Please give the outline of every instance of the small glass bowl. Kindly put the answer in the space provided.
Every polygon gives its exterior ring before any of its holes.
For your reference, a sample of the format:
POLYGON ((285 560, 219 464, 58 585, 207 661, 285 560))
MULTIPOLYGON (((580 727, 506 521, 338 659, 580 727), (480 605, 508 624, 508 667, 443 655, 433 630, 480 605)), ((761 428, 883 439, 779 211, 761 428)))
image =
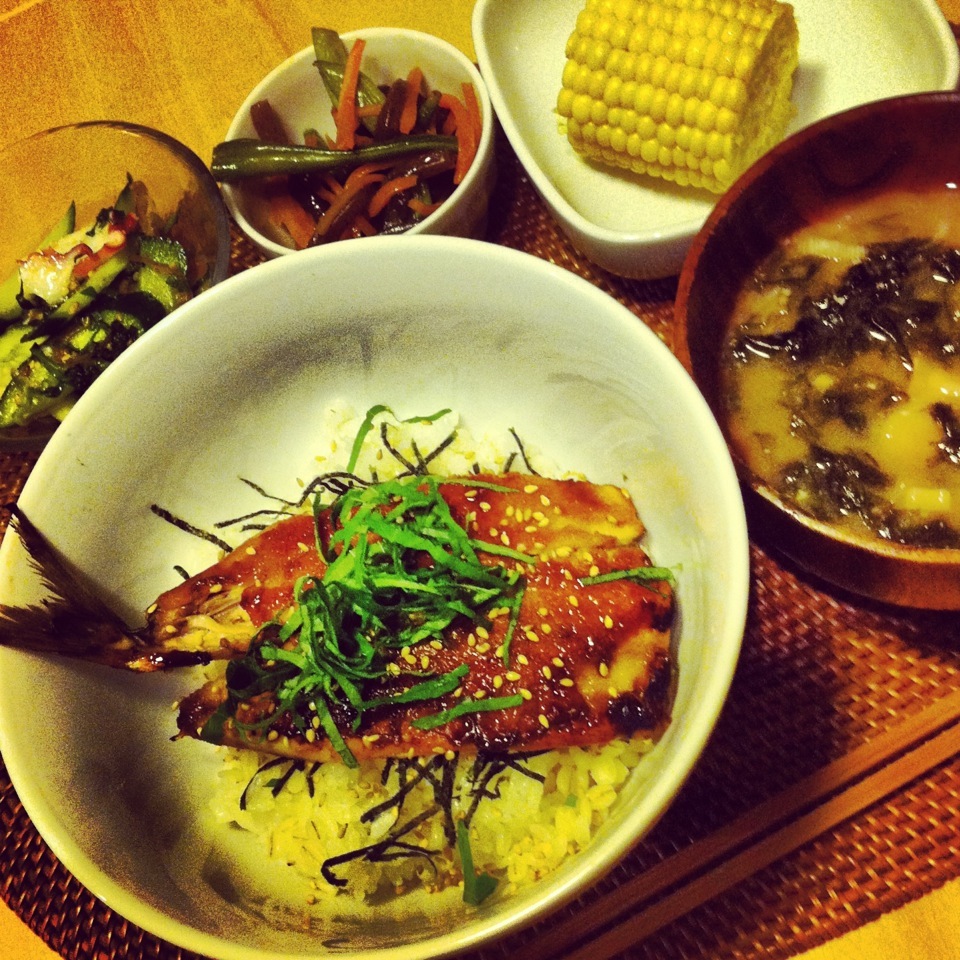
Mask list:
MULTIPOLYGON (((228 277, 230 257, 230 224, 217 184, 200 158, 183 144, 158 130, 119 121, 89 121, 53 128, 25 138, 0 151, 0 207, 3 227, 0 231, 0 279, 16 269, 16 262, 33 251, 74 201, 78 228, 93 221, 100 210, 113 205, 129 176, 145 184, 150 204, 144 226, 147 233, 156 233, 176 216, 175 236, 187 247, 191 282, 196 293, 228 277)), ((49 416, 23 427, 0 430, 0 450, 42 448, 60 422, 49 416)))

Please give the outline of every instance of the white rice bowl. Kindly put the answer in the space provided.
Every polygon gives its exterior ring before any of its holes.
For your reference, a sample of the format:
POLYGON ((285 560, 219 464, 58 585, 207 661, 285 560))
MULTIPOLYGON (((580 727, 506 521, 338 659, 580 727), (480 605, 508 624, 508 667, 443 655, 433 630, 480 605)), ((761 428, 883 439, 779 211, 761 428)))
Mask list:
MULTIPOLYGON (((27 481, 19 504, 56 548, 120 614, 136 624, 153 598, 176 582, 176 563, 192 573, 217 560, 218 550, 161 519, 149 508, 159 503, 202 529, 263 505, 260 489, 285 495, 315 474, 331 406, 344 400, 360 413, 381 402, 405 417, 454 408, 475 437, 506 438, 514 430, 544 463, 629 490, 649 531, 643 544, 657 563, 677 571, 679 615, 674 634, 678 679, 672 722, 659 742, 631 768, 586 847, 533 883, 505 881, 479 908, 465 903, 453 887, 438 897, 422 891, 350 911, 319 893, 314 882, 280 859, 265 858, 261 837, 216 814, 213 797, 226 787, 223 751, 194 740, 169 741, 176 728, 170 705, 203 682, 201 669, 143 676, 0 648, 0 750, 17 793, 42 836, 67 868, 112 910, 165 941, 219 960, 304 960, 334 953, 374 960, 417 960, 475 947, 554 910, 604 873, 656 823, 686 778, 710 735, 730 685, 742 636, 749 585, 748 543, 739 486, 723 439, 699 391, 666 347, 631 312, 580 278, 556 266, 509 249, 457 238, 401 237, 339 244, 275 260, 239 274, 191 301, 126 351, 90 389, 52 438, 27 481)), ((0 603, 23 604, 42 594, 17 538, 7 535, 0 550, 0 603)), ((577 794, 577 814, 605 807, 608 784, 555 790, 556 798, 577 794)), ((563 804, 549 813, 570 838, 584 828, 563 804)), ((575 765, 604 780, 603 767, 577 755, 575 765)))

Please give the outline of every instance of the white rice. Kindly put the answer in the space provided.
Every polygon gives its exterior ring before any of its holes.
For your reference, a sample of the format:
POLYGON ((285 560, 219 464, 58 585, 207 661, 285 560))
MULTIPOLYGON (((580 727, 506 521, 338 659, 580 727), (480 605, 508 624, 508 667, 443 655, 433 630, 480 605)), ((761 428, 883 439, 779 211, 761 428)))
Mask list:
MULTIPOLYGON (((379 842, 436 802, 433 788, 421 781, 404 799, 401 809, 393 806, 369 824, 361 821, 362 814, 395 796, 399 785, 396 765, 384 781, 384 761, 366 762, 354 769, 336 762, 292 771, 279 790, 274 784, 291 769, 285 761, 258 773, 262 765, 276 759, 252 751, 222 748, 223 762, 209 809, 218 822, 253 834, 267 857, 295 872, 308 903, 382 901, 411 890, 437 892, 463 885, 459 856, 444 834, 445 815, 437 813, 401 839, 433 853, 373 863, 358 858, 331 868, 343 886, 332 885, 321 873, 324 861, 379 842)), ((584 849, 608 815, 622 786, 652 740, 615 741, 600 747, 558 749, 526 758, 522 765, 531 775, 508 766, 487 784, 487 795, 478 803, 470 823, 469 836, 475 871, 498 878, 497 896, 507 895, 546 876, 572 855, 584 849)), ((430 473, 452 475, 504 469, 510 451, 519 450, 513 437, 481 442, 470 436, 451 412, 432 424, 401 425, 390 414, 380 415, 368 436, 355 473, 384 480, 402 472, 402 465, 382 448, 380 422, 388 423, 389 442, 411 460, 434 449, 456 427, 457 441, 430 463, 430 473)), ((317 457, 319 473, 344 468, 363 418, 343 404, 326 413, 324 451, 317 457)), ((472 756, 449 761, 456 769, 449 813, 455 823, 472 806, 472 756)), ((543 475, 562 476, 538 459, 534 465, 543 475)), ((512 469, 527 469, 518 456, 512 469)))

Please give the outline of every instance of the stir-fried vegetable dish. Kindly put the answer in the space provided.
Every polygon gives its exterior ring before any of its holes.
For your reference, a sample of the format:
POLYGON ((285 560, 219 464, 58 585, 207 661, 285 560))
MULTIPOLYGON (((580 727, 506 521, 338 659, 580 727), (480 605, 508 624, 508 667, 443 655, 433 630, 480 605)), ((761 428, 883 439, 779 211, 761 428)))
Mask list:
POLYGON ((315 64, 330 98, 335 129, 330 136, 308 128, 297 143, 270 100, 260 100, 251 107, 251 120, 258 137, 225 141, 214 148, 211 171, 220 182, 242 182, 261 193, 271 225, 297 249, 343 239, 404 232, 437 210, 463 180, 477 153, 483 123, 475 88, 466 82, 458 92, 432 91, 420 67, 380 87, 362 70, 365 41, 358 37, 349 48, 335 31, 316 27, 313 31, 315 64))

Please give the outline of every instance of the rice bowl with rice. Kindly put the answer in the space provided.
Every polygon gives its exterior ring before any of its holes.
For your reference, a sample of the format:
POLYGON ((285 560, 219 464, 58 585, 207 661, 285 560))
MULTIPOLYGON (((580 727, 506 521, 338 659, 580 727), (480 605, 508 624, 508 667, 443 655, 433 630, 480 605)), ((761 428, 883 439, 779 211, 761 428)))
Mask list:
MULTIPOLYGON (((570 857, 585 849, 612 809, 621 789, 655 739, 638 736, 601 744, 528 753, 457 755, 365 761, 353 768, 343 763, 314 763, 261 754, 254 750, 220 747, 223 760, 207 803, 213 832, 229 848, 246 835, 271 866, 228 854, 211 859, 232 897, 268 914, 299 912, 309 927, 311 910, 335 902, 338 913, 360 919, 373 903, 381 910, 405 912, 404 893, 464 900, 508 896, 550 874, 570 857), (465 863, 459 824, 469 828, 465 863)), ((352 455, 354 475, 382 482, 409 470, 411 464, 428 462, 430 474, 452 476, 527 468, 545 476, 563 478, 556 465, 545 463, 517 437, 476 439, 463 428, 457 414, 449 411, 434 419, 401 422, 386 409, 375 416, 375 429, 345 404, 333 404, 326 413, 323 430, 327 451, 317 458, 319 472, 339 475, 352 455), (363 437, 363 447, 353 448, 357 437, 363 437)), ((223 663, 205 669, 210 676, 224 671, 223 663)))

